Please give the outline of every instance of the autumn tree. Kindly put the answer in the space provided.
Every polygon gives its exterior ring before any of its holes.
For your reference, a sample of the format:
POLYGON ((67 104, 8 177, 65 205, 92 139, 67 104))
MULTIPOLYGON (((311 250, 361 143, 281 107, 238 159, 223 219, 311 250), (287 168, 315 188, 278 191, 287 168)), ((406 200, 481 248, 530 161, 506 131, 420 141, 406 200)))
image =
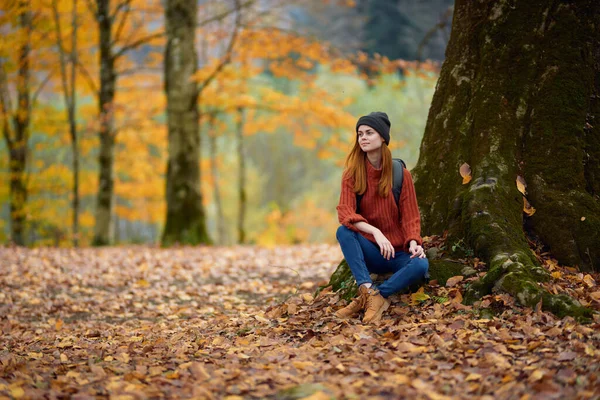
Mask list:
POLYGON ((118 65, 128 53, 150 43, 164 35, 163 30, 151 30, 144 17, 140 17, 135 22, 133 15, 143 13, 139 9, 146 7, 145 14, 152 13, 153 2, 136 2, 132 0, 122 0, 115 2, 108 0, 96 0, 95 4, 88 2, 89 7, 97 23, 98 30, 99 64, 99 86, 97 90, 97 95, 99 114, 99 134, 100 144, 98 156, 99 164, 99 185, 97 194, 95 227, 93 243, 97 245, 108 245, 111 241, 111 232, 114 192, 114 166, 116 137, 114 104, 117 87, 117 79, 123 71, 118 69, 118 65))
POLYGON ((239 0, 232 1, 229 9, 214 16, 211 20, 220 20, 231 14, 235 15, 232 31, 224 54, 205 77, 191 79, 198 68, 198 62, 196 50, 196 29, 200 24, 196 22, 198 7, 194 1, 172 0, 167 2, 165 14, 167 41, 165 52, 165 91, 167 100, 168 154, 166 185, 167 214, 162 240, 163 246, 175 243, 187 243, 194 244, 211 242, 206 229, 206 223, 200 184, 200 169, 199 98, 203 92, 230 61, 233 47, 236 41, 241 22, 241 9, 250 5, 253 1, 243 3, 239 0))
POLYGON ((12 110, 12 103, 10 99, 9 86, 4 62, 0 62, 0 100, 2 129, 9 153, 10 190, 11 235, 15 244, 24 245, 24 228, 25 216, 24 207, 27 196, 25 177, 25 170, 27 163, 27 145, 29 137, 30 105, 30 38, 32 18, 28 0, 15 5, 18 10, 18 26, 20 30, 18 44, 18 57, 16 62, 18 71, 17 90, 17 100, 16 107, 12 110))
POLYGON ((456 2, 451 36, 438 84, 431 106, 417 167, 413 171, 422 214, 422 230, 425 235, 440 234, 447 230, 449 243, 463 239, 489 266, 489 272, 469 288, 466 299, 471 302, 494 289, 512 294, 523 304, 532 306, 542 300, 543 307, 561 315, 585 312, 567 296, 548 294, 537 284, 550 278, 529 248, 529 240, 540 241, 562 263, 588 270, 600 267, 600 115, 600 3, 594 0, 564 1, 553 2, 548 0, 502 2, 490 1, 476 3, 460 0, 456 2), (465 163, 472 169, 472 181, 463 184, 458 168, 465 163))
POLYGON ((65 32, 64 26, 62 27, 58 1, 52 0, 52 6, 56 44, 58 49, 60 68, 60 74, 66 113, 69 126, 69 134, 71 141, 72 157, 73 179, 72 205, 73 213, 72 227, 73 241, 74 246, 78 246, 79 240, 79 209, 80 205, 79 188, 79 156, 76 114, 77 101, 76 94, 77 46, 77 30, 78 26, 77 7, 77 0, 73 0, 71 6, 70 31, 65 32), (69 34, 70 40, 68 48, 65 42, 65 33, 69 34))
POLYGON ((198 65, 195 36, 197 9, 197 2, 193 0, 168 0, 165 9, 165 18, 167 41, 165 52, 165 93, 167 98, 168 142, 169 151, 166 184, 167 213, 162 242, 167 245, 177 242, 188 243, 206 243, 210 242, 206 229, 205 214, 202 203, 199 160, 200 153, 199 116, 197 99, 198 95, 197 84, 190 80, 198 65))

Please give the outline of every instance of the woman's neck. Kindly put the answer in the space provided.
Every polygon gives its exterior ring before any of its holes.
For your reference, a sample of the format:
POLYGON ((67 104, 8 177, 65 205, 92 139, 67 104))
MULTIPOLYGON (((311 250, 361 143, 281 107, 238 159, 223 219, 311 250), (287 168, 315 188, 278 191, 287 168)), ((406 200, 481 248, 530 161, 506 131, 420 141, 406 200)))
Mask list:
POLYGON ((375 169, 379 169, 381 167, 381 163, 382 157, 380 149, 379 151, 377 151, 367 152, 367 158, 370 163, 375 169))

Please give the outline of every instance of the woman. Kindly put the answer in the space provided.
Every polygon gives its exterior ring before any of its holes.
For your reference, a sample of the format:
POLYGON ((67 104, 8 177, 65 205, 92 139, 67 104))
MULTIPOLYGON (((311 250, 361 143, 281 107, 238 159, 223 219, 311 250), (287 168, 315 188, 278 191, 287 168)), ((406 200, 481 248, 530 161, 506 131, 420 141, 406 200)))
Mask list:
POLYGON ((397 205, 392 190, 392 157, 388 146, 390 139, 390 122, 386 113, 380 112, 373 112, 368 115, 360 117, 356 125, 357 135, 355 145, 346 159, 339 204, 337 208, 340 225, 336 235, 344 255, 358 286, 358 296, 346 307, 336 312, 337 316, 342 318, 354 316, 365 309, 363 323, 371 323, 379 321, 383 313, 390 305, 388 297, 423 278, 428 270, 428 261, 425 256, 420 235, 420 218, 415 191, 411 175, 407 169, 403 168, 403 179, 402 190, 397 205), (377 287, 373 286, 369 273, 393 273, 391 277, 377 287), (360 201, 360 214, 357 210, 357 194, 363 195, 360 201))

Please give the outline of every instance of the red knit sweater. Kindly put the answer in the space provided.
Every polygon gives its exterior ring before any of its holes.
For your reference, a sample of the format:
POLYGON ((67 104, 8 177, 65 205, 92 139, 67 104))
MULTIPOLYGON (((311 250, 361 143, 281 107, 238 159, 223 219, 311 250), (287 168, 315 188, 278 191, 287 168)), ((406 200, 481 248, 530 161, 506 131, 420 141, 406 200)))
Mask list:
POLYGON ((369 240, 376 243, 374 236, 358 230, 353 224, 360 221, 364 221, 378 228, 394 247, 396 251, 407 251, 411 240, 415 240, 419 245, 423 244, 420 234, 420 216, 412 176, 408 170, 404 168, 403 184, 399 202, 400 208, 395 204, 395 200, 391 189, 386 197, 381 197, 378 193, 378 185, 381 174, 381 169, 375 169, 367 160, 367 188, 361 200, 361 214, 356 214, 356 195, 354 191, 354 179, 344 174, 342 181, 340 199, 337 209, 339 222, 350 229, 360 233, 369 240))

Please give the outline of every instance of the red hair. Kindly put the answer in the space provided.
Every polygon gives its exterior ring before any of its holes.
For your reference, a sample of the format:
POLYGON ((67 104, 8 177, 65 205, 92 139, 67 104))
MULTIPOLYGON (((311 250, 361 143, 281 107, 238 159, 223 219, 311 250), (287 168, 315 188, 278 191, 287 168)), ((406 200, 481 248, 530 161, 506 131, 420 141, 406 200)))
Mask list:
MULTIPOLYGON (((353 148, 346 158, 345 163, 344 175, 347 175, 354 179, 354 192, 358 194, 364 194, 367 187, 367 177, 366 166, 367 158, 366 153, 360 148, 357 135, 357 139, 353 148)), ((381 163, 382 165, 382 171, 380 180, 378 186, 378 192, 381 197, 386 197, 391 189, 392 183, 392 155, 387 145, 383 141, 381 149, 382 157, 381 163)))

